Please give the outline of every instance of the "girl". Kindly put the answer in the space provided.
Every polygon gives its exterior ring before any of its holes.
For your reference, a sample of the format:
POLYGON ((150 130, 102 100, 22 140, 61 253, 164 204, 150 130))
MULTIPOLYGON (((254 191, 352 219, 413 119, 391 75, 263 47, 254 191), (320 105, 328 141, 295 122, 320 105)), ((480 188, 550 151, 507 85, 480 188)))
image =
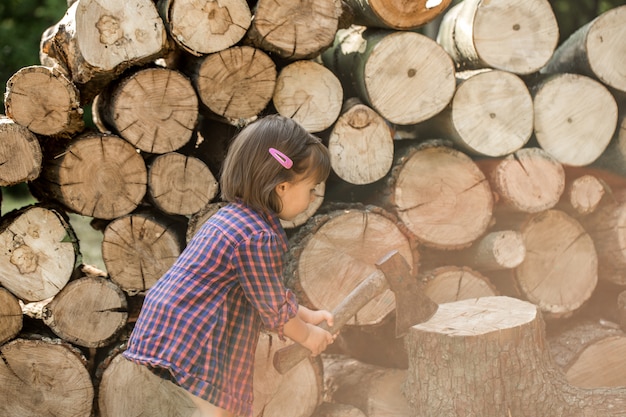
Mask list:
POLYGON ((285 288, 282 279, 283 261, 288 241, 279 219, 292 220, 307 208, 313 198, 316 185, 326 179, 330 171, 328 148, 291 119, 273 114, 243 128, 230 146, 221 174, 222 199, 230 203, 210 218, 196 234, 174 264, 148 292, 124 356, 183 387, 197 407, 194 416, 252 416, 253 391, 252 384, 256 343, 262 326, 303 345, 316 356, 335 340, 330 333, 316 326, 324 320, 332 327, 332 314, 324 310, 314 311, 298 305, 294 293, 285 288))

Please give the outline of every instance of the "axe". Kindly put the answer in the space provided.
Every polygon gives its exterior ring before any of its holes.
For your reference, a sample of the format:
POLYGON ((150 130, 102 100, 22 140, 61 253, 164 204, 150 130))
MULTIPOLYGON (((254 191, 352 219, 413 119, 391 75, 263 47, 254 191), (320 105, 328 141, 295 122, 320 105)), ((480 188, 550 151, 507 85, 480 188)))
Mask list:
MULTIPOLYGON (((422 285, 412 277, 409 266, 397 250, 393 250, 379 260, 376 264, 377 270, 373 272, 352 291, 333 311, 334 325, 331 329, 324 321, 319 326, 335 335, 363 306, 387 289, 391 289, 395 293, 396 309, 396 337, 403 337, 411 326, 428 321, 438 309, 438 305, 425 295, 422 290, 422 285)), ((273 361, 274 366, 281 375, 285 373, 311 354, 308 349, 299 344, 295 343, 277 351, 274 356, 273 361)))

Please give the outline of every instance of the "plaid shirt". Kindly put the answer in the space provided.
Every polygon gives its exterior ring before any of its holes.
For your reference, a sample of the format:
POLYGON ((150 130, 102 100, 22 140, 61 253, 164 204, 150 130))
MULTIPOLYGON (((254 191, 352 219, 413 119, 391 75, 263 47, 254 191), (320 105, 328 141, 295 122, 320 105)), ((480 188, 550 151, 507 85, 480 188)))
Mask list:
POLYGON ((167 370, 175 382, 193 394, 238 415, 252 416, 253 390, 252 385, 256 344, 262 327, 276 331, 282 336, 283 325, 297 313, 298 305, 294 293, 284 287, 282 280, 283 258, 287 250, 287 238, 277 216, 266 217, 242 204, 232 203, 221 209, 208 220, 192 239, 175 263, 149 291, 124 354, 126 358, 161 371, 167 370))

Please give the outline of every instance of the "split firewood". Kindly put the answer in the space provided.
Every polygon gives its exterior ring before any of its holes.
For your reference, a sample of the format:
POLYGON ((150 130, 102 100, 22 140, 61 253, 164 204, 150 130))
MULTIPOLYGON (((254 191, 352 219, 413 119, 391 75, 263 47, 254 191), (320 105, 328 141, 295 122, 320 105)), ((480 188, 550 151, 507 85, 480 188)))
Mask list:
POLYGON ((35 340, 19 338, 0 346, 0 380, 4 381, 0 386, 0 415, 7 417, 22 417, 26 415, 70 415, 78 417, 91 417, 94 397, 94 387, 86 366, 86 361, 78 349, 65 342, 45 339, 35 340))
POLYGON ((426 246, 440 249, 457 249, 468 247, 488 229, 492 220, 493 198, 490 186, 484 174, 470 157, 460 151, 439 142, 430 141, 408 149, 407 153, 398 160, 390 175, 386 189, 389 194, 388 199, 382 206, 389 206, 420 242, 426 246))
POLYGON ((420 131, 426 130, 431 137, 444 137, 453 141, 457 146, 470 154, 495 157, 505 156, 518 150, 527 143, 533 132, 533 103, 529 90, 521 78, 509 72, 497 70, 481 70, 457 72, 457 88, 450 105, 439 114, 416 126, 420 131))
POLYGON ((244 125, 248 122, 255 119, 267 106, 271 100, 275 87, 277 74, 276 65, 266 53, 259 49, 248 46, 235 46, 197 59, 188 71, 202 104, 212 113, 234 125, 244 125))
POLYGON ((146 367, 127 360, 120 354, 120 350, 112 349, 108 356, 100 365, 96 375, 98 383, 98 410, 101 417, 135 416, 146 415, 157 417, 190 417, 195 409, 191 400, 181 387, 154 374, 146 367))
POLYGON ((618 107, 615 99, 608 89, 598 81, 582 75, 561 73, 542 79, 531 87, 534 105, 534 132, 538 144, 553 157, 560 162, 572 166, 582 166, 591 164, 604 152, 614 134, 618 118, 618 107))
POLYGON ((69 281, 79 255, 78 241, 66 215, 60 209, 31 205, 11 212, 2 217, 0 228, 0 284, 10 291, 17 297, 25 302, 40 301, 56 295, 69 281))
POLYGON ((197 56, 221 51, 234 45, 243 38, 251 23, 251 12, 247 2, 243 0, 224 0, 220 1, 206 0, 199 1, 189 0, 158 0, 157 7, 165 23, 169 36, 185 51, 197 56))
POLYGON ((98 96, 96 111, 100 120, 114 133, 120 136, 139 149, 148 153, 160 154, 177 150, 190 140, 198 119, 198 98, 189 79, 178 71, 162 68, 146 68, 119 78, 98 96))
POLYGON ((493 192, 497 194, 498 200, 498 212, 508 212, 536 213, 552 208, 558 203, 565 188, 565 171, 563 165, 541 148, 528 147, 520 149, 512 154, 501 159, 485 159, 477 162, 488 178, 493 192))
POLYGON ((516 268, 526 257, 526 248, 524 244, 522 235, 517 230, 493 230, 479 238, 468 248, 452 251, 444 251, 428 248, 421 248, 422 268, 426 270, 445 265, 467 266, 480 271, 493 271, 516 268))
POLYGON ((0 345, 17 336, 21 330, 23 325, 23 316, 19 301, 13 294, 4 288, 0 287, 0 345))
POLYGON ((538 306, 547 317, 567 317, 580 308, 591 296, 598 282, 598 266, 601 249, 596 247, 590 235, 576 219, 559 210, 547 210, 530 216, 519 228, 526 248, 526 256, 522 263, 514 269, 515 281, 524 298, 538 306))
POLYGON ((14 73, 7 82, 5 96, 5 103, 6 115, 19 124, 38 134, 50 136, 69 136, 84 129, 83 110, 80 106, 80 95, 78 90, 72 82, 58 69, 39 65, 25 67, 14 73))
POLYGON ((626 27, 622 24, 626 18, 626 6, 620 6, 607 11, 580 28, 558 47, 545 67, 540 72, 545 73, 578 73, 596 78, 604 84, 620 91, 626 92, 626 74, 622 71, 623 65, 620 52, 626 51, 626 27))
POLYGON ((292 60, 311 59, 333 43, 337 29, 342 11, 341 1, 337 0, 309 0, 297 2, 290 1, 258 0, 254 11, 254 18, 246 36, 247 40, 257 47, 286 59, 292 60))
POLYGON ((299 364, 283 375, 279 374, 273 364, 274 354, 280 349, 294 343, 290 341, 281 341, 275 333, 262 332, 256 350, 254 368, 254 391, 253 416, 258 417, 310 417, 321 403, 324 390, 323 365, 320 357, 310 357, 299 364))
POLYGON ((327 396, 335 403, 349 404, 359 409, 369 417, 408 417, 412 415, 409 405, 403 394, 403 386, 408 372, 404 369, 393 369, 364 363, 343 355, 323 355, 324 368, 325 372, 324 377, 328 392, 327 396))
POLYGON ((126 297, 121 289, 114 283, 107 279, 99 277, 82 277, 67 284, 43 309, 43 321, 56 335, 67 341, 80 346, 92 348, 103 347, 115 339, 127 322, 128 312, 126 297))
POLYGON ((200 160, 194 157, 175 152, 169 152, 152 158, 148 163, 148 190, 147 195, 153 206, 170 215, 191 215, 200 210, 216 197, 218 190, 218 183, 208 167, 200 160))
POLYGON ((167 216, 154 211, 139 211, 118 218, 110 222, 104 230, 102 245, 102 258, 112 281, 119 285, 123 290, 131 295, 148 290, 169 268, 179 256, 185 245, 186 222, 178 217, 167 216))
POLYGON ((67 210, 81 215, 102 219, 113 219, 129 213, 136 209, 146 194, 147 184, 147 170, 144 160, 133 145, 116 135, 88 132, 78 136, 47 154, 40 177, 32 183, 31 192, 40 200, 50 199, 63 205, 67 210))
POLYGON ((363 26, 354 26, 345 30, 339 30, 333 46, 322 53, 321 57, 324 64, 340 78, 347 96, 359 97, 364 103, 371 107, 389 122, 403 125, 419 123, 435 115, 445 108, 451 100, 455 90, 455 73, 454 64, 449 56, 435 41, 421 34, 409 31, 397 31, 369 29, 363 26))
POLYGON ((616 323, 586 320, 581 322, 568 324, 565 328, 560 329, 548 338, 550 350, 555 362, 562 368, 569 383, 578 387, 589 388, 626 386, 626 367, 623 358, 626 353, 626 336, 616 323))
POLYGON ((358 0, 344 0, 351 18, 352 23, 358 25, 399 30, 411 30, 416 29, 430 22, 440 15, 450 4, 450 0, 429 1, 425 0, 406 2, 379 0, 362 1, 358 0))
POLYGON ((328 69, 321 64, 308 60, 300 60, 283 67, 278 75, 272 101, 279 114, 296 120, 308 131, 314 133, 320 132, 330 127, 337 119, 341 111, 343 96, 343 89, 340 80, 328 69))
POLYGON ((36 136, 27 128, 6 117, 0 117, 0 186, 9 186, 34 180, 40 175, 43 159, 41 146, 36 136))
MULTIPOLYGON (((377 207, 358 208, 353 207, 315 216, 292 237, 291 244, 290 259, 285 272, 288 285, 296 291, 302 303, 317 309, 326 309, 331 311, 361 282, 371 273, 376 270, 376 262, 391 250, 397 249, 411 267, 414 273, 417 269, 418 255, 410 235, 394 216, 377 207)), ((350 323, 358 325, 378 323, 395 309, 395 298, 392 290, 386 290, 361 309, 350 323)))
POLYGON ((439 415, 522 416, 543 416, 559 414, 575 417, 590 416, 622 416, 626 405, 626 388, 607 388, 585 389, 573 386, 567 382, 565 376, 552 359, 545 338, 544 323, 537 307, 531 303, 503 296, 494 296, 460 301, 440 305, 436 314, 429 321, 412 327, 406 337, 409 360, 405 391, 413 417, 430 417, 439 415))
POLYGON ((328 141, 328 146, 331 157, 331 165, 333 170, 342 180, 355 185, 370 184, 384 177, 389 171, 393 163, 394 145, 392 132, 385 120, 372 109, 362 103, 357 99, 350 99, 345 102, 342 113, 332 127, 328 141))
POLYGON ((551 4, 546 0, 533 0, 520 3, 514 0, 500 1, 496 3, 480 0, 469 0, 458 3, 444 14, 436 40, 450 55, 459 67, 464 69, 493 68, 520 74, 531 74, 542 68, 551 57, 557 45, 559 37, 559 28, 551 4))
POLYGON ((147 64, 164 55, 168 47, 167 35, 163 22, 152 0, 140 0, 133 2, 122 0, 112 0, 105 3, 98 0, 82 0, 74 3, 69 7, 64 17, 42 35, 40 55, 40 60, 43 65, 60 68, 75 84, 81 93, 81 103, 88 103, 98 94, 100 90, 130 67, 147 64))

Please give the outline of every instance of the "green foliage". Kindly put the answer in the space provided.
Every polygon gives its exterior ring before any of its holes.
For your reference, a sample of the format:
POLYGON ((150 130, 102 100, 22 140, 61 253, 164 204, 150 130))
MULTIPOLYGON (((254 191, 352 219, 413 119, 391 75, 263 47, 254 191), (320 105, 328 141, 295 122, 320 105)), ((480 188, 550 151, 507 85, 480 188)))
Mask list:
POLYGON ((626 0, 549 0, 556 16, 560 33, 560 37, 559 44, 564 41, 579 28, 585 25, 599 15, 613 8, 626 4, 626 0))
MULTIPOLYGON (((62 18, 67 8, 67 0, 1 0, 0 5, 0 81, 3 85, 0 90, 4 93, 6 81, 19 69, 26 66, 40 64, 39 55, 39 44, 43 33, 48 27, 52 26, 62 18)), ((2 94, 0 104, 2 105, 0 113, 4 113, 4 94, 2 94)))

